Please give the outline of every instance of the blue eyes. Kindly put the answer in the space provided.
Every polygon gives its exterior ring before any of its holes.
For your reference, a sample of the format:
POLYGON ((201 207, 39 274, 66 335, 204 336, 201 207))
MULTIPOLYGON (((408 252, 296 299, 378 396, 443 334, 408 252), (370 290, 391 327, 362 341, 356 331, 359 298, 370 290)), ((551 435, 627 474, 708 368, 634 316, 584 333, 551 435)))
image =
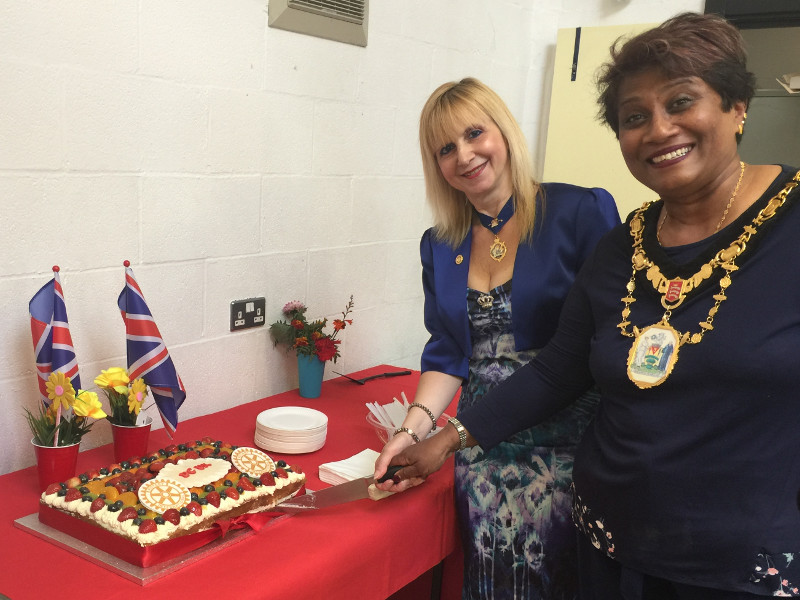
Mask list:
MULTIPOLYGON (((475 129, 470 129, 465 132, 464 137, 468 140, 473 140, 477 138, 483 134, 483 130, 478 128, 473 128, 475 129)), ((441 158, 451 153, 456 148, 455 144, 451 142, 445 145, 439 150, 438 154, 441 158)))

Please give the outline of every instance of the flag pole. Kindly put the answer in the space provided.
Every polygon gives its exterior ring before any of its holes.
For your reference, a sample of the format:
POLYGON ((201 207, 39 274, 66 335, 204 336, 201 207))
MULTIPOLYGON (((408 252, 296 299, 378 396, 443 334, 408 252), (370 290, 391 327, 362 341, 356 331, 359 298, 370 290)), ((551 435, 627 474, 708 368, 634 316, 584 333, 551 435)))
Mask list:
MULTIPOLYGON (((59 400, 55 419, 54 444, 54 448, 58 446, 59 426, 61 418, 62 408, 62 404, 59 400)), ((58 275, 60 268, 58 265, 54 265, 52 268, 55 278, 60 282, 60 278, 58 275)))

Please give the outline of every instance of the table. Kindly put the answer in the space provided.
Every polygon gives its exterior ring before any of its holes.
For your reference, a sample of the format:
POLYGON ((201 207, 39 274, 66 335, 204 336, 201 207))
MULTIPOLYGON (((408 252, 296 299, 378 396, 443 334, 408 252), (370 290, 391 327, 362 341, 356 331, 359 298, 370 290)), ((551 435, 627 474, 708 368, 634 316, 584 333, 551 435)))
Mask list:
MULTIPOLYGON (((268 598, 373 600, 419 598, 419 582, 416 591, 403 591, 412 581, 431 581, 431 569, 444 564, 441 599, 460 597, 461 562, 453 498, 453 470, 452 461, 420 486, 377 502, 366 499, 317 512, 285 518, 238 543, 143 587, 14 526, 14 520, 37 511, 39 494, 35 466, 0 476, 0 540, 0 594, 16 600, 64 597, 65 586, 74 584, 75 596, 110 599, 231 597, 238 600, 268 598)), ((295 455, 269 454, 276 460, 283 459, 304 469, 309 489, 328 487, 318 479, 318 464, 346 458, 368 447, 379 451, 382 444, 366 421, 366 401, 389 402, 403 390, 411 402, 420 373, 414 372, 408 376, 372 380, 362 386, 341 378, 325 381, 320 399, 304 399, 294 390, 179 423, 175 443, 208 435, 239 445, 253 446, 256 415, 265 409, 280 406, 303 406, 323 411, 329 418, 326 446, 314 453, 295 455)), ((78 473, 114 462, 111 444, 79 453, 78 473)), ((163 429, 151 433, 148 452, 171 443, 163 429)), ((360 377, 398 369, 387 364, 356 373, 360 377)))

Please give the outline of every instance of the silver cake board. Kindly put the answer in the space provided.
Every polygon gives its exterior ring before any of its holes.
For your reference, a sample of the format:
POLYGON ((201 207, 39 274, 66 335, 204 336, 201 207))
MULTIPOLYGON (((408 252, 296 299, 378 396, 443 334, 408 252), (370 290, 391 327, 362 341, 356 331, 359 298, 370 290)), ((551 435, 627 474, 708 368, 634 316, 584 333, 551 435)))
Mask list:
MULTIPOLYGON (((182 555, 150 567, 142 567, 127 562, 80 540, 40 522, 36 512, 13 521, 15 526, 106 569, 124 578, 144 586, 194 563, 248 538, 258 533, 249 527, 230 531, 223 537, 218 538, 199 548, 182 555)), ((287 514, 271 519, 262 529, 282 521, 291 515, 287 514)))

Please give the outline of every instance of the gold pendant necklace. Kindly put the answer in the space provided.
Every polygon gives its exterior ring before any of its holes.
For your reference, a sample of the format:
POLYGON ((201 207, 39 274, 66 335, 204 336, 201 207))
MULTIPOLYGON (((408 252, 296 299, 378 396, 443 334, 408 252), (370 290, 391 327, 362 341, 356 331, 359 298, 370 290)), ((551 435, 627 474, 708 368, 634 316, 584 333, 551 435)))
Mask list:
POLYGON ((494 240, 490 247, 489 252, 491 258, 498 262, 502 261, 505 256, 507 252, 507 248, 505 243, 500 240, 497 234, 495 234, 494 240))
POLYGON ((787 196, 800 182, 800 170, 779 193, 772 197, 752 221, 744 226, 742 234, 726 248, 718 252, 694 274, 685 279, 681 278, 668 279, 657 265, 649 259, 642 245, 644 229, 644 215, 651 203, 646 203, 635 213, 630 222, 630 232, 633 239, 632 274, 626 288, 628 293, 623 299, 622 320, 617 326, 623 336, 634 338, 627 360, 627 373, 630 380, 638 387, 644 389, 661 384, 668 378, 677 362, 679 348, 685 344, 699 344, 706 332, 713 330, 712 324, 722 302, 727 299, 726 291, 732 282, 730 275, 739 268, 734 261, 745 252, 748 243, 762 224, 772 218, 783 205, 787 196), (718 269, 725 270, 719 281, 720 289, 713 297, 715 301, 705 320, 699 322, 700 330, 694 333, 677 331, 669 322, 673 310, 681 305, 687 296, 718 269), (629 332, 631 307, 635 301, 636 273, 647 268, 646 277, 661 296, 661 303, 665 311, 659 322, 641 329, 635 326, 629 332))
POLYGON ((494 235, 494 239, 489 248, 489 254, 492 259, 498 262, 502 261, 507 253, 507 246, 499 237, 499 233, 505 223, 509 221, 514 214, 515 208, 513 197, 510 197, 495 218, 481 213, 476 210, 475 213, 481 225, 487 229, 494 235))
MULTIPOLYGON (((715 233, 720 230, 735 199, 739 190, 743 177, 746 165, 743 161, 740 161, 740 172, 738 180, 733 192, 725 208, 721 218, 715 228, 715 233)), ((663 246, 660 236, 661 230, 669 215, 664 207, 664 215, 657 227, 656 231, 656 235, 658 243, 663 246)))

